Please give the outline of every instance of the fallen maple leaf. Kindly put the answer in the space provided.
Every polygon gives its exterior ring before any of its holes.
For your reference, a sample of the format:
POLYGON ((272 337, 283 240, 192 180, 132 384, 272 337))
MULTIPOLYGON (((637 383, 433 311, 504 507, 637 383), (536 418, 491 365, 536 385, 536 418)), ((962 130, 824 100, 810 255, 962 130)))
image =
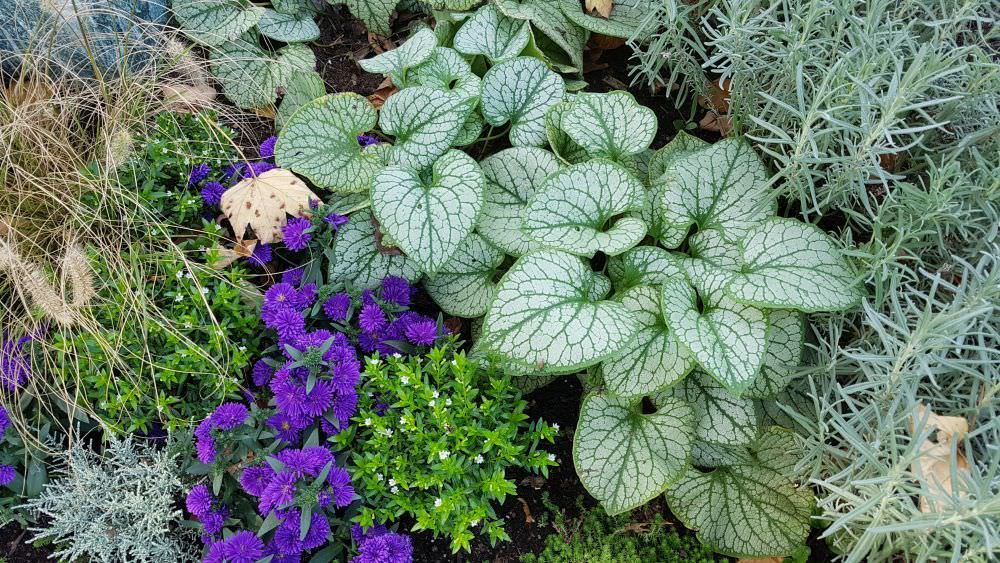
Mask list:
POLYGON ((599 15, 604 18, 609 18, 612 10, 613 4, 612 0, 585 0, 585 11, 589 14, 597 13, 599 15))
POLYGON ((941 511, 947 507, 945 497, 951 497, 957 492, 959 497, 965 498, 969 493, 961 488, 962 474, 969 475, 971 467, 959 443, 969 431, 968 421, 964 417, 944 416, 938 415, 922 404, 917 404, 910 427, 911 433, 917 435, 916 423, 926 419, 926 427, 937 428, 936 440, 926 439, 920 445, 920 455, 911 463, 911 470, 924 485, 929 493, 920 496, 920 510, 925 513, 941 511), (951 471, 952 451, 954 447, 956 474, 951 471))
POLYGON ((230 221, 237 241, 242 241, 247 227, 252 228, 258 242, 271 244, 282 240, 282 229, 286 225, 288 215, 298 216, 310 210, 310 202, 321 200, 306 185, 302 180, 289 171, 277 168, 268 171, 258 176, 245 179, 227 190, 221 198, 221 208, 230 221))
POLYGON ((731 80, 725 79, 720 82, 710 80, 706 81, 706 85, 708 96, 697 96, 697 103, 704 108, 713 110, 720 114, 728 113, 730 102, 730 88, 731 80))

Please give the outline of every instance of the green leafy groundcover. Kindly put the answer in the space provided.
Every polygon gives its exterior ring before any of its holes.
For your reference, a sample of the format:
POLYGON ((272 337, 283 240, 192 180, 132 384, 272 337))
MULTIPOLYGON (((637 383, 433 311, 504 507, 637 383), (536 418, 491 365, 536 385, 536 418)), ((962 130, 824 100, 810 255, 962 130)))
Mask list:
POLYGON ((278 140, 277 161, 337 194, 368 193, 373 221, 354 221, 333 248, 332 278, 364 284, 390 273, 425 280, 429 292, 447 312, 472 318, 482 327, 475 350, 502 355, 512 370, 528 375, 581 374, 595 384, 583 401, 573 457, 583 486, 612 513, 628 511, 665 492, 671 508, 712 548, 732 556, 786 556, 804 542, 812 499, 788 467, 776 468, 760 451, 768 446, 783 460, 796 447, 789 435, 773 428, 764 399, 775 397, 794 376, 802 346, 802 313, 845 310, 858 305, 862 295, 836 243, 815 226, 777 217, 767 168, 743 139, 727 139, 711 145, 682 133, 660 149, 650 148, 658 126, 654 115, 626 92, 570 94, 565 81, 538 57, 515 52, 524 31, 499 15, 538 7, 530 1, 514 7, 502 2, 483 7, 453 35, 421 29, 400 47, 361 63, 366 70, 386 73, 400 90, 378 111, 351 93, 326 96, 303 105, 288 121, 278 140), (483 140, 506 134, 512 147, 478 161, 456 147, 483 148, 483 140), (362 148, 353 140, 378 126, 387 143, 362 148), (371 242, 372 234, 403 251, 386 255, 371 242), (473 67, 450 46, 485 56, 473 67), (476 38, 460 32, 473 23, 476 38))

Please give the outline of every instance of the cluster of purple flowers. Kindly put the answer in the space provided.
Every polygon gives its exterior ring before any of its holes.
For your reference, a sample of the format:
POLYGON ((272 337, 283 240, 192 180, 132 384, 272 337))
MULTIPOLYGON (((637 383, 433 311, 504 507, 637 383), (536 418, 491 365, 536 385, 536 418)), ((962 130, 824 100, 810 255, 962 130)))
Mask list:
MULTIPOLYGON (((360 349, 366 353, 376 352, 386 355, 402 353, 407 343, 417 346, 431 346, 445 333, 445 329, 439 326, 435 320, 416 312, 405 310, 410 304, 413 289, 405 279, 399 277, 391 276, 384 279, 377 298, 370 290, 362 293, 360 310, 357 316, 357 325, 359 329, 358 342, 360 349)), ((335 309, 328 301, 324 306, 324 312, 329 308, 335 309)))
POLYGON ((228 188, 248 176, 257 176, 276 167, 273 161, 275 144, 278 138, 272 136, 262 142, 259 148, 259 160, 251 162, 242 161, 229 164, 222 169, 219 181, 207 181, 212 174, 213 170, 208 164, 203 163, 195 165, 190 171, 187 184, 189 188, 201 187, 201 195, 204 202, 208 205, 213 207, 219 205, 222 196, 228 188))
POLYGON ((31 367, 24 349, 25 345, 32 340, 32 336, 24 336, 14 339, 8 339, 5 334, 0 341, 0 382, 8 391, 12 392, 19 388, 27 382, 31 375, 31 367))
POLYGON ((406 535, 390 532, 382 525, 373 526, 366 533, 356 523, 351 530, 353 538, 358 547, 358 555, 352 559, 350 563, 408 563, 412 561, 412 554, 413 550, 410 538, 406 535))
POLYGON ((213 432, 217 430, 228 431, 240 426, 247 420, 249 413, 247 407, 239 403, 223 403, 212 414, 204 419, 197 427, 194 433, 196 440, 196 450, 199 461, 205 464, 213 463, 216 458, 216 446, 213 432))
POLYGON ((207 543, 218 537, 221 533, 226 519, 229 515, 228 508, 220 503, 211 493, 206 485, 197 485, 189 491, 186 500, 186 509, 202 524, 204 533, 203 540, 207 543))
MULTIPOLYGON (((4 486, 9 484, 15 480, 17 474, 14 466, 7 464, 0 464, 0 486, 4 486)), ((0 441, 2 441, 5 435, 7 430, 10 426, 11 422, 8 411, 4 407, 0 406, 0 441)))

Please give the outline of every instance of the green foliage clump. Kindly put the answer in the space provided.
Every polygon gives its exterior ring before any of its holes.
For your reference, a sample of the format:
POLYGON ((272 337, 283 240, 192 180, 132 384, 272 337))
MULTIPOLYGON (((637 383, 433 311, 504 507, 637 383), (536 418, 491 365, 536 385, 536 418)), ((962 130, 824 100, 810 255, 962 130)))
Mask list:
POLYGON ((189 547, 196 544, 193 537, 184 537, 179 529, 182 514, 175 502, 183 487, 175 457, 171 454, 149 447, 137 446, 131 438, 120 440, 112 438, 104 454, 96 454, 79 443, 66 453, 66 464, 62 476, 49 482, 38 498, 30 500, 23 508, 44 515, 44 527, 31 528, 34 542, 51 540, 56 549, 54 556, 67 561, 85 560, 95 562, 143 561, 197 561, 197 556, 189 547))
POLYGON ((542 441, 553 443, 557 430, 541 420, 529 423, 524 402, 498 364, 488 362, 482 365, 447 346, 433 349, 425 357, 368 359, 358 411, 350 428, 336 436, 337 443, 354 451, 350 459, 354 487, 365 503, 355 520, 365 527, 396 520, 404 514, 415 518, 414 530, 427 530, 450 537, 452 550, 468 549, 475 534, 485 535, 492 543, 509 538, 494 508, 517 490, 505 471, 521 467, 547 476, 548 468, 557 464, 554 456, 538 448, 542 441))
POLYGON ((709 563, 717 561, 711 550, 703 546, 691 535, 682 535, 668 525, 661 514, 654 514, 648 522, 634 523, 631 514, 609 516, 603 509, 597 508, 583 511, 582 499, 577 503, 582 514, 575 518, 568 518, 565 513, 546 503, 555 514, 552 525, 558 532, 547 535, 545 549, 539 553, 521 556, 521 563, 709 563))

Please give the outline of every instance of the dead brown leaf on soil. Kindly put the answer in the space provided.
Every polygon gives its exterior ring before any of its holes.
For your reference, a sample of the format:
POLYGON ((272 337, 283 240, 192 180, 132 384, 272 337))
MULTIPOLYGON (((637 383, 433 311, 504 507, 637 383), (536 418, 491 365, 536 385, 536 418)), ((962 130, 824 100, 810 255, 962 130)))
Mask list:
POLYGON ((728 136, 732 129, 732 123, 730 118, 726 116, 721 116, 710 109, 703 118, 698 123, 699 127, 704 130, 717 132, 723 136, 728 136))
POLYGON ((392 82, 391 78, 386 77, 379 85, 375 91, 371 94, 368 97, 369 102, 377 109, 381 107, 390 96, 399 90, 392 82))
POLYGON ((224 269, 240 258, 246 258, 252 255, 258 241, 253 239, 249 239, 244 241, 238 241, 233 248, 224 247, 220 245, 217 248, 219 258, 211 263, 210 266, 215 269, 224 269))
POLYGON ((585 10, 588 14, 595 15, 605 18, 609 18, 613 7, 613 0, 585 0, 585 10))
POLYGON ((519 497, 516 499, 521 503, 523 512, 525 517, 525 523, 528 525, 534 524, 535 520, 532 515, 530 508, 527 502, 523 498, 519 497))
POLYGON ((237 241, 242 241, 247 226, 252 229, 259 242, 271 244, 282 240, 281 230, 286 224, 288 215, 297 216, 308 212, 311 200, 320 201, 319 197, 306 186, 305 182, 289 171, 281 169, 273 169, 255 177, 246 178, 227 190, 222 197, 220 206, 232 225, 237 241))
POLYGON ((926 488, 929 494, 920 496, 920 510, 925 513, 936 512, 947 508, 946 498, 957 494, 962 498, 968 497, 968 492, 962 489, 962 478, 969 475, 970 466, 960 442, 969 431, 968 421, 964 417, 946 416, 938 415, 923 404, 918 404, 911 421, 911 433, 915 435, 918 431, 915 424, 926 419, 926 428, 936 428, 936 440, 931 440, 928 436, 920 446, 920 455, 912 463, 911 470, 926 488), (957 471, 954 475, 951 470, 953 458, 957 471))

